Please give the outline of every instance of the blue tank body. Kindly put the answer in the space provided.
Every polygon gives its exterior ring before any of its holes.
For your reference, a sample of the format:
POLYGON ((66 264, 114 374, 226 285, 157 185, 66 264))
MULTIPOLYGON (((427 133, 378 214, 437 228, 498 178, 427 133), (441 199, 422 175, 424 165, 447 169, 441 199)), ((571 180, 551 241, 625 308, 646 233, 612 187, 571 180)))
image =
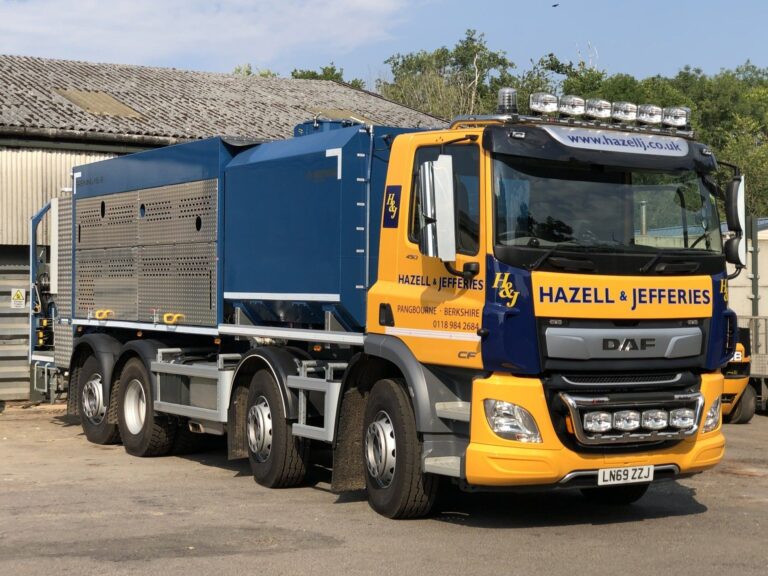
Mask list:
MULTIPOLYGON (((322 327, 329 311, 345 330, 364 331, 367 289, 376 281, 382 202, 392 137, 411 130, 337 122, 308 122, 296 127, 294 139, 239 146, 219 137, 144 152, 77 167, 73 213, 78 213, 78 200, 202 181, 216 181, 215 286, 215 319, 220 324, 237 307, 256 325, 322 327)), ((172 246, 180 242, 170 229, 160 243, 172 246)), ((144 216, 137 204, 137 222, 144 216)))
POLYGON ((226 192, 224 206, 224 299, 239 302, 254 323, 280 324, 323 324, 325 311, 332 311, 337 321, 348 330, 362 330, 365 325, 366 291, 376 281, 380 221, 389 150, 388 139, 406 130, 394 128, 351 126, 340 123, 307 124, 297 127, 297 133, 309 134, 288 140, 272 142, 241 152, 225 168, 226 192))

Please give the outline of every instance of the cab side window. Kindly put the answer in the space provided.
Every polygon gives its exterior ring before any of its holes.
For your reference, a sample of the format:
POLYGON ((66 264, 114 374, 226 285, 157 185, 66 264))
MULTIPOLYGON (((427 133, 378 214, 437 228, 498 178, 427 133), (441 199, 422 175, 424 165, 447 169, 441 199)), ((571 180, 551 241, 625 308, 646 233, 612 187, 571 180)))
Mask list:
MULTIPOLYGON (((454 202, 455 210, 457 253, 472 255, 477 254, 479 247, 480 210, 479 205, 479 148, 474 145, 454 145, 444 147, 443 153, 452 156, 454 175, 454 202)), ((418 245, 421 239, 421 229, 423 224, 420 220, 421 211, 419 201, 419 168, 426 162, 436 160, 441 153, 441 146, 427 146, 416 150, 411 195, 411 210, 409 222, 409 239, 418 245)))

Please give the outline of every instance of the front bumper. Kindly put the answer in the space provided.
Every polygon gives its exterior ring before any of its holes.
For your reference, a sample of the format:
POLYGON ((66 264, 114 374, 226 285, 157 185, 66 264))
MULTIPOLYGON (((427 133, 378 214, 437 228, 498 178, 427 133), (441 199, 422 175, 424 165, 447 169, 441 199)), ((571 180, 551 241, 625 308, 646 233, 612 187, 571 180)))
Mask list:
MULTIPOLYGON (((654 465, 667 472, 684 475, 699 472, 716 465, 723 456, 725 443, 721 423, 711 432, 705 434, 701 428, 698 433, 669 447, 649 447, 648 451, 627 453, 613 451, 604 453, 582 453, 573 451, 562 444, 553 427, 542 384, 538 378, 518 378, 513 376, 493 374, 490 378, 475 381, 473 387, 470 442, 466 452, 464 471, 467 483, 476 486, 501 486, 554 485, 578 477, 587 477, 598 469, 642 465, 654 465), (483 401, 489 398, 511 402, 526 408, 536 420, 542 437, 542 443, 529 444, 503 439, 492 432, 484 414, 483 401)), ((713 403, 723 392, 723 378, 720 373, 702 375, 701 392, 705 397, 704 415, 713 403)))

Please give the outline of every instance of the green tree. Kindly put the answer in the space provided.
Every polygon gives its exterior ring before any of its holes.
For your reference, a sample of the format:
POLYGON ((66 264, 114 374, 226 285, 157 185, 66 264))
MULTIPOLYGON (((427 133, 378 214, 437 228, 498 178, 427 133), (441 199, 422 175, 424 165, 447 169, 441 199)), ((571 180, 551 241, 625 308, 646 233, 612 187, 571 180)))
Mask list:
POLYGON ((328 80, 340 83, 346 84, 360 90, 365 89, 365 84, 363 80, 357 78, 349 80, 345 80, 343 74, 343 68, 337 68, 332 61, 328 66, 321 67, 319 72, 307 69, 294 69, 291 73, 291 77, 295 79, 328 80))
MULTIPOLYGON (((768 215, 768 132, 758 119, 736 115, 731 128, 725 137, 725 143, 718 155, 722 160, 738 165, 742 170, 746 179, 746 193, 747 213, 762 216, 768 215)), ((731 175, 729 170, 727 176, 731 175)))
POLYGON ((458 115, 480 113, 492 111, 496 103, 496 87, 500 84, 510 85, 512 80, 511 70, 515 67, 503 51, 493 51, 488 48, 484 35, 470 29, 466 31, 465 36, 452 48, 442 47, 432 51, 422 51, 406 54, 395 54, 384 62, 391 67, 392 81, 380 79, 377 83, 377 89, 385 97, 443 118, 451 118, 458 115))
POLYGON ((254 75, 263 78, 274 78, 279 77, 279 74, 269 69, 256 69, 255 74, 250 62, 245 64, 236 66, 237 67, 233 70, 233 74, 248 77, 254 75))

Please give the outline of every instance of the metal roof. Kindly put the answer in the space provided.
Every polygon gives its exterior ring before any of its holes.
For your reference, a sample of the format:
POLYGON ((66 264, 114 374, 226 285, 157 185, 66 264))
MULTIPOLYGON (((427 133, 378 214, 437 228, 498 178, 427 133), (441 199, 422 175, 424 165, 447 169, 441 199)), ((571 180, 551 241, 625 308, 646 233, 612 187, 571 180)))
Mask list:
POLYGON ((95 63, 6 55, 0 55, 0 135, 60 137, 123 141, 154 141, 159 144, 224 134, 267 139, 291 137, 294 126, 324 111, 347 111, 378 124, 406 127, 445 127, 444 121, 387 100, 375 94, 332 81, 273 78, 116 64, 95 63))

